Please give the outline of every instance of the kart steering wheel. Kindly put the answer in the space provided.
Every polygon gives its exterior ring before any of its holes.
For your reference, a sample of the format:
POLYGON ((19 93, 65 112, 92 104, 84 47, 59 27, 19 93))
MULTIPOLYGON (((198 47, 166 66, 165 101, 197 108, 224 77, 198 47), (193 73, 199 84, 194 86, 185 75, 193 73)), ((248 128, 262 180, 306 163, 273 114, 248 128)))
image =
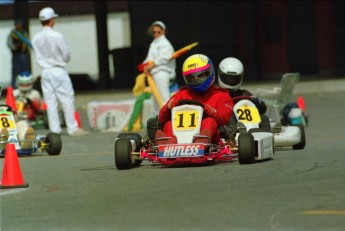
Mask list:
POLYGON ((190 104, 188 105, 193 105, 202 106, 200 107, 204 108, 204 104, 198 101, 191 99, 182 99, 184 100, 179 100, 179 105, 190 104))
POLYGON ((8 105, 4 104, 0 104, 0 110, 12 112, 12 108, 8 105))
POLYGON ((241 96, 232 97, 232 100, 235 102, 245 99, 251 100, 251 99, 255 97, 252 95, 239 95, 241 96))

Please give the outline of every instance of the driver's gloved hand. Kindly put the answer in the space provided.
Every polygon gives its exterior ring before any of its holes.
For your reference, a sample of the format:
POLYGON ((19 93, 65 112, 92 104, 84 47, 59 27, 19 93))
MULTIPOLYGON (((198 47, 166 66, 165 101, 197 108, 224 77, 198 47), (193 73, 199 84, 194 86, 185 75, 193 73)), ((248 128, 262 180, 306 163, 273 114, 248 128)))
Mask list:
POLYGON ((205 104, 204 111, 204 113, 210 117, 214 117, 212 116, 216 113, 216 109, 215 109, 208 104, 205 104))
POLYGON ((30 105, 32 105, 32 100, 28 98, 25 98, 26 102, 25 100, 25 104, 30 105))
POLYGON ((253 96, 251 99, 251 100, 255 105, 259 105, 263 102, 257 97, 253 96))
POLYGON ((170 109, 170 110, 174 107, 178 106, 179 105, 178 100, 172 99, 170 99, 167 105, 168 109, 170 109))

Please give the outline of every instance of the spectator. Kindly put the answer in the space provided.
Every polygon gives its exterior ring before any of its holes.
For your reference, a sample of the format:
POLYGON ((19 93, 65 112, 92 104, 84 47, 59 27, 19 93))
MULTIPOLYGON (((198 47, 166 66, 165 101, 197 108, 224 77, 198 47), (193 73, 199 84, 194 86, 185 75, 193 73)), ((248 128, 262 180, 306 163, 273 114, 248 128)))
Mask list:
MULTIPOLYGON (((156 21, 152 23, 149 29, 153 37, 153 41, 151 42, 147 56, 143 62, 148 64, 144 66, 144 74, 148 75, 149 73, 153 77, 155 84, 162 99, 162 104, 166 103, 170 97, 170 84, 173 83, 176 77, 176 63, 175 59, 171 59, 175 51, 171 43, 166 37, 166 27, 164 23, 160 21, 156 21)), ((160 108, 160 103, 156 98, 155 103, 155 110, 158 112, 160 108)))
POLYGON ((33 45, 35 53, 36 62, 42 68, 41 77, 41 84, 44 100, 47 105, 47 109, 49 125, 49 129, 53 132, 60 134, 61 132, 61 128, 58 110, 58 103, 60 103, 64 112, 65 120, 68 134, 74 136, 85 135, 89 133, 83 129, 79 129, 77 122, 75 119, 74 91, 70 77, 65 67, 70 59, 70 50, 64 37, 60 32, 54 30, 55 20, 58 16, 52 8, 46 7, 39 12, 39 19, 43 27, 44 28, 33 36, 33 45))
POLYGON ((151 95, 151 90, 146 81, 147 76, 141 74, 137 76, 135 85, 133 89, 133 94, 138 97, 137 98, 128 124, 128 131, 137 130, 144 128, 144 124, 142 120, 142 111, 144 104, 145 100, 150 98, 152 94, 151 95), (139 128, 135 126, 136 123, 139 117, 140 121, 139 122, 139 128))
POLYGON ((15 28, 11 31, 9 35, 8 34, 7 44, 12 53, 12 77, 11 84, 14 89, 16 85, 16 77, 23 71, 29 71, 31 70, 30 65, 30 52, 29 48, 33 48, 32 47, 31 43, 28 38, 28 33, 23 27, 23 23, 21 19, 17 19, 16 21, 15 19, 15 28))

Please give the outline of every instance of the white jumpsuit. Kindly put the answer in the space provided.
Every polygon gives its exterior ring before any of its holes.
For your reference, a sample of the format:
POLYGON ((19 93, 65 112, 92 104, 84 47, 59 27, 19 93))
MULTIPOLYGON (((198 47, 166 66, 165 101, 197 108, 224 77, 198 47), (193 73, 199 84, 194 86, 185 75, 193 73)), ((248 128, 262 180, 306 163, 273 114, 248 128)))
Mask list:
POLYGON ((37 64, 42 68, 41 77, 41 85, 44 99, 47 105, 47 109, 50 132, 61 133, 61 129, 58 108, 58 103, 61 104, 64 114, 68 135, 78 130, 78 125, 75 119, 74 91, 70 77, 65 67, 70 58, 70 50, 62 34, 52 29, 51 27, 45 26, 42 30, 35 34, 33 38, 33 45, 37 64))
MULTIPOLYGON (((147 57, 145 58, 144 62, 154 61, 154 67, 150 71, 151 74, 155 82, 157 88, 161 96, 164 105, 170 98, 170 81, 176 78, 176 60, 174 59, 170 60, 175 51, 172 45, 166 37, 165 35, 161 35, 161 36, 153 40, 150 45, 147 57)), ((155 109, 158 114, 160 108, 158 104, 155 99, 155 109)))

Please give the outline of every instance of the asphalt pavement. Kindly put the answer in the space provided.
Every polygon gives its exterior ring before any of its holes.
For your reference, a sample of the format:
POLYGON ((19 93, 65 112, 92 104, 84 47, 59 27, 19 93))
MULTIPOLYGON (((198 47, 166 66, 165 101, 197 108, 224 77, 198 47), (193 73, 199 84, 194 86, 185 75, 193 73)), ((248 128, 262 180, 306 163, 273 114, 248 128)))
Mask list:
MULTIPOLYGON (((7 231, 23 230, 28 231, 92 231, 96 230, 137 231, 178 231, 182 230, 199 231, 223 231, 227 230, 242 231, 303 231, 307 230, 326 231, 344 231, 345 171, 345 144, 344 123, 338 122, 345 112, 345 107, 338 107, 344 103, 345 91, 336 93, 304 94, 311 117, 306 131, 307 143, 304 150, 294 150, 289 147, 277 149, 273 159, 248 165, 242 165, 234 161, 203 166, 183 167, 166 167, 145 160, 140 167, 118 171, 114 163, 114 141, 118 133, 96 133, 80 137, 61 135, 63 146, 62 153, 57 156, 49 156, 45 153, 36 153, 29 157, 20 157, 20 165, 25 183, 29 184, 29 188, 0 190, 0 230, 7 231)), ((4 166, 4 157, 0 161, 0 167, 4 166)))

